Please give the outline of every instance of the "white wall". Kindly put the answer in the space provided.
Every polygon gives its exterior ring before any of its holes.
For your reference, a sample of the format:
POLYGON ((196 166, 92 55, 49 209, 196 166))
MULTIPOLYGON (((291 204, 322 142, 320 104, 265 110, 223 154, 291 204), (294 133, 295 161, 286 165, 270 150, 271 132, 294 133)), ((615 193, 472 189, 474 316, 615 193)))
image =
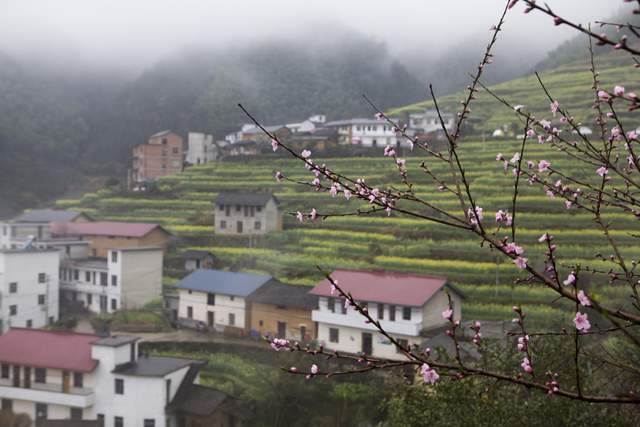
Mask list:
POLYGON ((203 322, 207 325, 209 311, 214 312, 215 325, 232 326, 245 329, 245 315, 246 311, 245 300, 243 297, 215 294, 215 305, 207 305, 207 293, 194 291, 190 295, 188 290, 179 289, 179 309, 178 316, 183 319, 187 319, 188 307, 193 307, 193 320, 203 322), (235 325, 229 325, 229 313, 235 314, 235 325))
POLYGON ((149 302, 161 296, 162 288, 163 249, 150 249, 148 250, 124 250, 118 251, 118 256, 117 263, 112 263, 111 251, 110 250, 108 261, 111 275, 116 275, 118 278, 118 285, 122 290, 122 307, 127 309, 140 308, 149 302))

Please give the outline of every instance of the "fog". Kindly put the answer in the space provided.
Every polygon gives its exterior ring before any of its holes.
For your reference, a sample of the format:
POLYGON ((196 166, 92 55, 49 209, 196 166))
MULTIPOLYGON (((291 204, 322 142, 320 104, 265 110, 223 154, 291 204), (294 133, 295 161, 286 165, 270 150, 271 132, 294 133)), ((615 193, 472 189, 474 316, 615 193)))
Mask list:
MULTIPOLYGON (((385 44, 391 53, 411 68, 417 57, 434 58, 478 35, 489 35, 488 28, 497 20, 505 0, 480 0, 434 1, 396 0, 392 2, 376 2, 360 0, 324 0, 315 2, 294 0, 209 0, 1 0, 0 5, 0 50, 12 56, 50 62, 62 67, 87 66, 136 73, 174 51, 189 45, 235 46, 276 37, 280 39, 293 38, 308 40, 309 48, 313 50, 313 43, 334 35, 337 29, 355 31, 385 44)), ((538 13, 523 15, 523 5, 518 5, 509 14, 505 28, 505 38, 520 51, 529 50, 539 56, 576 33, 567 28, 554 26, 550 19, 538 13)), ((548 0, 551 8, 579 22, 585 23, 614 14, 624 3, 598 0, 548 0)))

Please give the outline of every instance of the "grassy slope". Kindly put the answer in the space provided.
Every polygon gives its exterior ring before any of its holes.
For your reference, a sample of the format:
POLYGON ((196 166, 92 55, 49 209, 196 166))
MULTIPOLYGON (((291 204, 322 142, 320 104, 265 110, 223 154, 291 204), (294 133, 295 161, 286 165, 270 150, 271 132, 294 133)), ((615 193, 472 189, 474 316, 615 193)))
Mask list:
MULTIPOLYGON (((565 65, 540 73, 543 81, 550 91, 551 95, 567 108, 575 118, 593 128, 594 112, 591 107, 594 97, 592 89, 592 77, 587 59, 565 65)), ((509 101, 514 105, 523 104, 535 114, 541 117, 549 114, 548 106, 549 102, 534 74, 493 86, 492 90, 509 101)), ((626 84, 628 89, 640 90, 640 87, 628 87, 634 82, 638 82, 638 70, 633 68, 631 58, 620 51, 596 55, 596 67, 599 73, 602 87, 611 91, 615 84, 626 84)), ((473 119, 480 119, 477 130, 489 133, 501 126, 515 122, 515 114, 500 104, 488 93, 481 90, 471 108, 473 119)), ((459 102, 466 94, 459 92, 454 94, 438 98, 438 102, 443 111, 458 111, 459 102)), ((433 102, 429 100, 389 111, 394 115, 415 111, 425 108, 433 108, 433 102)), ((634 127, 640 125, 636 114, 631 123, 634 127)), ((625 113, 621 113, 622 117, 628 118, 633 117, 625 113)), ((435 89, 437 94, 437 82, 435 82, 435 89)), ((585 58, 589 54, 585 50, 585 58)), ((496 57, 496 65, 500 59, 496 57)))

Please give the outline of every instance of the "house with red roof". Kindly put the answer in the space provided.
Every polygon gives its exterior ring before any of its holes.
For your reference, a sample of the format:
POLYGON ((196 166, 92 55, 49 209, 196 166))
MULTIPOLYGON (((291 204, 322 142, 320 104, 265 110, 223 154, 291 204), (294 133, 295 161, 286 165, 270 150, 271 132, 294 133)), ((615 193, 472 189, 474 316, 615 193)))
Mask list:
MULTIPOLYGON (((223 393, 199 385, 199 371, 207 362, 181 358, 139 355, 137 337, 125 336, 102 337, 94 334, 14 328, 0 338, 0 400, 2 410, 9 410, 17 414, 27 414, 38 425, 48 425, 43 420, 60 420, 55 425, 74 425, 79 420, 94 420, 103 427, 143 426, 156 427, 183 425, 191 418, 195 420, 220 418, 233 421, 235 401, 223 393)), ((241 425, 224 423, 215 425, 241 425)))
MULTIPOLYGON (((420 345, 429 332, 444 328, 448 322, 442 317, 442 312, 448 308, 447 291, 452 298, 455 319, 460 319, 462 294, 448 284, 445 277, 409 274, 387 271, 373 271, 337 269, 330 275, 343 290, 351 294, 358 303, 366 305, 370 314, 381 323, 381 326, 404 346, 413 345, 420 345)), ((312 311, 312 318, 318 325, 317 338, 321 345, 334 350, 355 354, 364 354, 386 359, 403 359, 403 354, 388 339, 378 332, 374 325, 365 323, 365 318, 352 307, 347 307, 337 291, 332 292, 331 283, 326 279, 314 286, 310 293, 319 297, 318 308, 312 311)))

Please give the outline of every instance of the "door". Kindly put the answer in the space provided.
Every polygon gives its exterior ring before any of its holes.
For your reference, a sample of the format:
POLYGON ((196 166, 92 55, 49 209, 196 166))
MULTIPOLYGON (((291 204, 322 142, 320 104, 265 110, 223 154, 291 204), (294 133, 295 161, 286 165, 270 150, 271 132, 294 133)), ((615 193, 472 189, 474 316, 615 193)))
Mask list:
POLYGON ((210 311, 208 311, 207 316, 207 320, 208 326, 213 327, 214 325, 214 312, 210 311))
POLYGON ((241 234, 243 231, 243 222, 241 221, 237 221, 237 233, 241 234))
POLYGON ((107 310, 107 296, 105 295, 100 295, 100 311, 101 313, 105 313, 107 310))
POLYGON ((362 333, 362 352, 366 355, 371 355, 372 351, 372 334, 370 333, 362 333))
POLYGON ((305 341, 306 339, 306 326, 302 325, 300 327, 300 337, 301 341, 305 341))
POLYGON ((285 338, 286 336, 286 323, 284 322, 278 322, 277 325, 277 329, 278 329, 277 333, 279 338, 285 338))
POLYGON ((30 388, 31 386, 31 367, 24 367, 24 388, 30 388))
POLYGON ((63 371, 62 376, 63 393, 69 393, 70 391, 70 375, 68 371, 63 371))
POLYGON ((13 386, 16 387, 20 387, 20 383, 21 373, 20 366, 16 365, 14 365, 13 368, 13 386))

